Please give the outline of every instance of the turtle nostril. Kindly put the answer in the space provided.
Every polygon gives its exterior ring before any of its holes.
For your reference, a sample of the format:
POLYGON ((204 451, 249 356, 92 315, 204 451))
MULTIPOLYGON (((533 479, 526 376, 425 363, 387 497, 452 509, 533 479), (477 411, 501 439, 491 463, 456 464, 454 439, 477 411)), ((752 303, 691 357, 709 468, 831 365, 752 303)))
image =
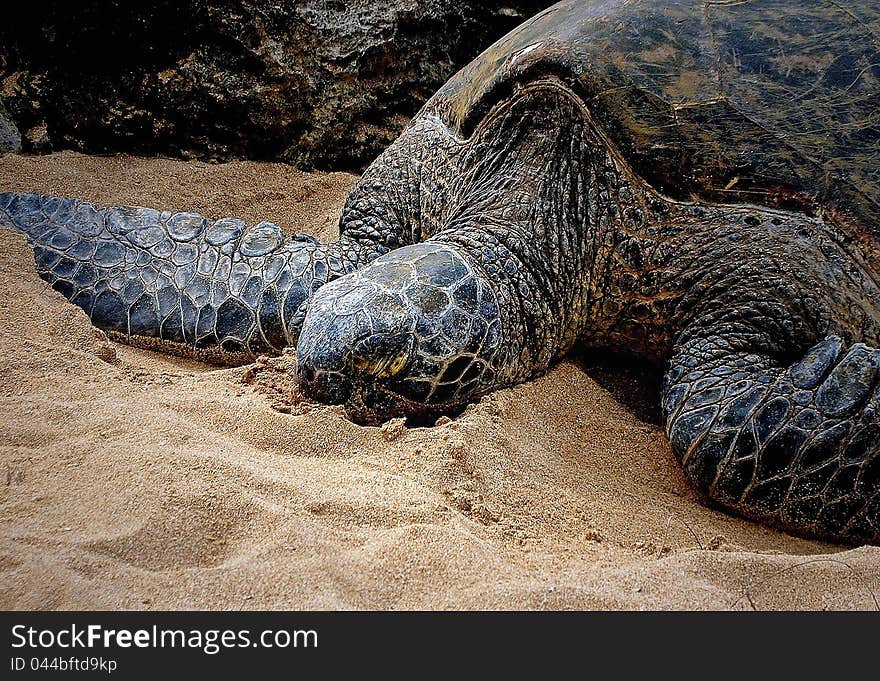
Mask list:
POLYGON ((307 398, 330 404, 342 404, 350 397, 353 387, 350 378, 344 374, 334 371, 326 371, 307 366, 297 371, 297 384, 302 394, 307 398))

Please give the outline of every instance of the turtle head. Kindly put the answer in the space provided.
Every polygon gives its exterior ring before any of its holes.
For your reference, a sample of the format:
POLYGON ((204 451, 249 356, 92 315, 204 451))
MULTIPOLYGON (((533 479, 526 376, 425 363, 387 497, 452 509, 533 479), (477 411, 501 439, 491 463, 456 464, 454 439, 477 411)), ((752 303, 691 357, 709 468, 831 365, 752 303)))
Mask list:
POLYGON ((344 404, 350 417, 362 423, 379 423, 391 417, 402 415, 428 417, 448 412, 486 392, 495 379, 491 361, 500 339, 497 303, 494 294, 457 250, 444 244, 422 243, 392 251, 369 265, 320 288, 311 300, 297 345, 297 380, 305 396, 329 403, 344 404))

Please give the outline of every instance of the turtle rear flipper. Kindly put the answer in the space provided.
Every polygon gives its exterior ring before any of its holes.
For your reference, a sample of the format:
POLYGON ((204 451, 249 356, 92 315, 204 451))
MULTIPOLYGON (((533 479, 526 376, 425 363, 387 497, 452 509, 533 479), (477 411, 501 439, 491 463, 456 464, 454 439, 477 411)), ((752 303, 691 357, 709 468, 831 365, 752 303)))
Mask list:
POLYGON ((858 343, 846 348, 840 338, 832 336, 812 347, 802 358, 788 366, 782 366, 765 353, 743 351, 722 335, 691 338, 677 349, 665 379, 663 407, 672 447, 693 484, 720 506, 750 518, 767 521, 796 533, 856 542, 879 542, 880 536, 880 351, 858 343))
POLYGON ((234 217, 211 221, 200 215, 124 206, 103 209, 83 201, 24 193, 0 193, 0 223, 21 231, 33 248, 38 274, 87 313, 94 325, 134 344, 167 343, 226 363, 264 353, 278 352, 296 341, 308 298, 318 287, 349 269, 337 244, 323 244, 305 234, 285 238, 277 226, 266 221, 250 226, 234 217))

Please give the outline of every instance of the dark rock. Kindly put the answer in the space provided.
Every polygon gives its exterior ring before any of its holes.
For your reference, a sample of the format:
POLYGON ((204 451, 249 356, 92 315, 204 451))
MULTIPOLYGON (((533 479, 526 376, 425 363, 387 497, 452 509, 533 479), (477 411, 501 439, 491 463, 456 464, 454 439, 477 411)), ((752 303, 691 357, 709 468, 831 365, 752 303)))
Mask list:
POLYGON ((19 13, 0 25, 0 93, 18 129, 29 131, 22 142, 25 152, 67 147, 94 153, 120 152, 153 153, 218 160, 233 158, 280 159, 305 167, 357 168, 366 164, 384 148, 439 85, 488 45, 553 0, 512 0, 506 3, 469 0, 298 0, 152 0, 142 3, 102 0, 71 3, 60 0, 33 0, 27 13, 19 13))
POLYGON ((21 136, 16 126, 3 106, 0 103, 0 153, 21 151, 21 136))

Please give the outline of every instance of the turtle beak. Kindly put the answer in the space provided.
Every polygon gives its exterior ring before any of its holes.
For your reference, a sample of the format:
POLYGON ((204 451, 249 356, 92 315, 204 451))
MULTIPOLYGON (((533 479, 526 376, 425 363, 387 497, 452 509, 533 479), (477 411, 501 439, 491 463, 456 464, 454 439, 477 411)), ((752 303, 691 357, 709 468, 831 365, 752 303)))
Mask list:
MULTIPOLYGON (((350 346, 345 351, 346 346, 320 342, 309 352, 297 353, 297 381, 304 395, 312 399, 331 404, 345 404, 353 398, 364 406, 371 403, 366 394, 376 393, 371 387, 393 379, 405 372, 415 342, 411 333, 368 336, 350 346)), ((345 339, 345 332, 352 331, 358 336, 360 330, 369 333, 369 329, 360 329, 348 327, 341 331, 335 324, 324 326, 324 339, 345 339)))
MULTIPOLYGON (((414 334, 406 329, 412 327, 407 309, 403 301, 383 287, 353 278, 344 277, 322 288, 316 293, 304 322, 297 346, 297 381, 304 395, 312 399, 331 404, 357 403, 363 407, 357 411, 364 412, 380 393, 375 389, 379 384, 392 382, 406 372, 416 343, 414 334)), ((389 402, 386 396, 378 400, 377 409, 389 402)))

